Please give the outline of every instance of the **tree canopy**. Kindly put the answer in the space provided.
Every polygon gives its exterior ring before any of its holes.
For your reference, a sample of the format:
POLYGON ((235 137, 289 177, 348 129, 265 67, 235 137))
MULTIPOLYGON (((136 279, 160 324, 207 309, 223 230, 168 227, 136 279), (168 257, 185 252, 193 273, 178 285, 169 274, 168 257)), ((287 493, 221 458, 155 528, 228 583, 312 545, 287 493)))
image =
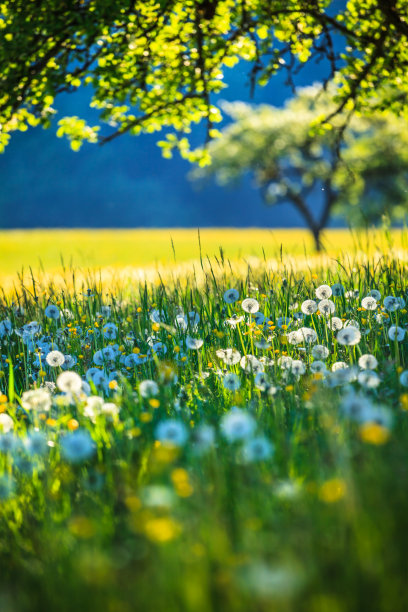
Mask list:
POLYGON ((309 128, 318 122, 320 116, 333 114, 333 93, 322 89, 321 84, 302 89, 281 108, 265 105, 253 106, 240 102, 224 104, 224 108, 234 121, 223 130, 221 137, 211 143, 209 150, 212 162, 205 168, 195 170, 194 175, 198 177, 215 175, 220 184, 234 183, 247 173, 253 175, 266 203, 272 205, 290 201, 295 206, 312 232, 318 249, 320 248, 320 235, 333 213, 343 215, 354 225, 375 223, 384 215, 393 220, 401 219, 408 210, 408 133, 405 120, 392 114, 377 113, 364 116, 354 115, 345 122, 344 111, 333 118, 333 130, 319 130, 311 137, 309 128), (337 127, 341 128, 342 138, 339 143, 337 127))
POLYGON ((193 123, 206 122, 208 139, 217 134, 216 125, 221 119, 220 109, 213 99, 225 86, 225 70, 241 60, 247 60, 250 88, 265 84, 277 71, 285 70, 290 84, 303 64, 325 58, 328 68, 326 82, 334 80, 338 85, 332 114, 322 118, 323 126, 342 110, 365 112, 384 108, 395 113, 406 113, 408 89, 408 31, 406 0, 351 0, 346 1, 313 0, 25 0, 4 0, 0 6, 0 148, 4 149, 13 131, 40 124, 49 128, 55 99, 61 92, 72 92, 83 86, 91 87, 92 104, 99 112, 99 124, 90 126, 80 117, 64 117, 59 121, 58 136, 67 136, 73 149, 78 149, 83 141, 106 142, 124 133, 156 132, 163 129, 170 135, 161 143, 167 156, 174 147, 192 161, 208 162, 206 150, 190 151, 189 134, 193 123))

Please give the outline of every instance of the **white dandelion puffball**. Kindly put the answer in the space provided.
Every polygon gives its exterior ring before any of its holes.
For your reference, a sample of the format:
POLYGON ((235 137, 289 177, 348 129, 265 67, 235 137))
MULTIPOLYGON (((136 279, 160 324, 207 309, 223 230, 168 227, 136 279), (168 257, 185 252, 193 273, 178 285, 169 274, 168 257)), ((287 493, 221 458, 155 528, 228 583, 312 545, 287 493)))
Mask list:
POLYGON ((360 357, 358 361, 358 365, 364 370, 373 370, 378 366, 378 362, 375 356, 370 354, 365 354, 360 357))
POLYGON ((333 331, 338 331, 343 328, 343 323, 341 319, 338 317, 332 317, 329 321, 328 319, 327 326, 333 331))
POLYGON ((345 291, 344 286, 339 283, 335 283, 335 284, 331 286, 332 294, 335 297, 339 297, 343 295, 345 291))
POLYGON ((377 302, 380 300, 381 300, 381 294, 378 290, 374 289, 370 291, 368 295, 374 298, 377 302))
POLYGON ((242 452, 243 457, 246 462, 251 462, 262 461, 268 459, 273 453, 274 448, 270 441, 264 436, 259 436, 246 441, 243 447, 242 452))
POLYGON ((223 381, 223 385, 227 390, 232 391, 236 391, 240 388, 241 384, 239 377, 234 373, 229 373, 224 376, 223 381))
POLYGON ((11 431, 14 427, 14 422, 12 418, 7 414, 5 413, 1 413, 0 416, 0 432, 6 434, 11 431))
POLYGON ((330 286, 326 285, 322 285, 315 289, 315 294, 318 299, 321 300, 330 298, 332 295, 332 290, 330 286))
POLYGON ((41 412, 46 412, 50 410, 52 402, 51 396, 48 390, 44 388, 39 388, 22 393, 21 402, 23 408, 28 411, 33 410, 41 412))
POLYGON ((368 311, 372 311, 376 310, 377 306, 377 302, 375 298, 373 296, 369 295, 369 296, 364 297, 361 302, 362 307, 368 311))
POLYGON ((255 387, 261 391, 266 391, 268 387, 268 382, 266 374, 263 372, 259 372, 256 376, 254 380, 255 387))
POLYGON ((82 430, 78 429, 77 431, 68 434, 63 437, 61 441, 61 449, 63 457, 68 461, 74 463, 79 463, 84 461, 92 456, 96 450, 96 446, 89 433, 87 430, 82 430))
POLYGON ((403 328, 394 325, 389 328, 388 333, 390 340, 395 341, 401 342, 404 339, 405 335, 405 331, 403 328))
POLYGON ((406 370, 401 373, 399 378, 400 384, 404 387, 408 387, 408 370, 406 370))
POLYGON ((172 446, 183 446, 187 439, 187 431, 183 423, 179 421, 171 419, 160 422, 156 428, 155 432, 156 440, 160 441, 163 445, 172 446))
POLYGON ((329 356, 330 352, 328 348, 326 346, 322 345, 315 345, 312 349, 311 353, 312 353, 313 358, 319 360, 325 360, 329 356))
POLYGON ((46 317, 55 320, 59 319, 60 315, 60 311, 58 307, 52 304, 49 304, 45 309, 44 313, 46 317))
POLYGON ((186 345, 188 349, 193 350, 199 350, 203 345, 203 340, 199 338, 194 338, 190 336, 187 336, 186 341, 186 345))
POLYGON ((363 387, 371 389, 377 388, 380 383, 380 379, 377 373, 372 370, 367 369, 361 371, 358 375, 357 380, 363 387))
POLYGON ((254 298, 245 298, 242 302, 241 306, 244 311, 250 314, 256 313, 259 309, 259 302, 254 298))
POLYGON ((303 375, 306 371, 306 367, 304 363, 300 360, 292 360, 290 370, 294 375, 299 376, 303 375))
POLYGON ((77 393, 81 392, 82 386, 82 380, 80 376, 75 372, 70 371, 66 371, 57 376, 57 385, 60 390, 67 393, 77 393))
POLYGON ((317 305, 315 301, 313 300, 305 300, 300 308, 303 313, 303 314, 307 314, 309 315, 314 314, 317 310, 317 305))
POLYGON ((242 357, 240 361, 241 368, 247 373, 251 373, 255 376, 260 372, 264 372, 264 367, 262 363, 253 355, 248 354, 248 355, 242 357))
POLYGON ((226 303, 230 304, 236 302, 239 298, 239 293, 237 289, 231 288, 233 289, 229 289, 224 293, 223 298, 226 303))
POLYGON ((329 299, 322 299, 318 304, 318 309, 323 315, 328 316, 336 311, 335 310, 335 305, 333 301, 329 299))
POLYGON ((139 391, 141 395, 143 398, 147 398, 155 396, 159 393, 159 388, 156 382, 152 380, 148 379, 146 379, 139 384, 139 391))
POLYGON ((327 371, 326 365, 323 361, 319 360, 315 360, 317 361, 313 361, 310 365, 310 369, 312 373, 323 374, 327 371))
POLYGON ((250 437, 254 432, 256 425, 255 421, 250 414, 237 408, 233 408, 225 415, 221 418, 221 431, 224 437, 230 442, 241 440, 250 437))
POLYGON ((400 298, 393 296, 388 296, 384 298, 383 304, 385 309, 390 312, 393 312, 405 306, 405 301, 401 298, 400 298))
POLYGON ((49 352, 46 357, 46 361, 49 366, 53 367, 57 367, 62 366, 65 360, 64 354, 57 350, 56 350, 49 352))
POLYGON ((353 326, 349 326, 340 330, 337 334, 337 341, 341 344, 345 346, 353 346, 359 343, 361 339, 361 334, 359 330, 353 326))
POLYGON ((230 366, 236 365, 240 360, 241 358, 241 354, 237 349, 231 348, 226 348, 228 349, 224 349, 224 354, 223 359, 226 364, 230 366))

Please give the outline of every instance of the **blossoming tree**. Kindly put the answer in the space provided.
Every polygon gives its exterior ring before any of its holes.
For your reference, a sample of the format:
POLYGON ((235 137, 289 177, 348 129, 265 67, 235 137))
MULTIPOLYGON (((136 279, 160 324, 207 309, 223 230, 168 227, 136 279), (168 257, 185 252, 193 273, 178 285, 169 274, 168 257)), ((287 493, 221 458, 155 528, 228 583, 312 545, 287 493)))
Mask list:
POLYGON ((254 177, 265 202, 270 205, 289 202, 294 205, 313 234, 317 250, 321 249, 321 234, 333 213, 344 215, 354 226, 378 222, 384 214, 395 221, 404 217, 408 207, 408 134, 405 121, 386 110, 365 116, 341 112, 333 118, 333 129, 329 130, 320 125, 320 117, 330 115, 334 107, 332 91, 323 91, 321 85, 301 89, 282 109, 267 105, 253 106, 240 102, 224 104, 224 108, 234 121, 224 129, 220 138, 213 141, 209 147, 212 163, 205 168, 198 168, 192 175, 198 178, 214 175, 221 184, 233 183, 248 173, 254 177))

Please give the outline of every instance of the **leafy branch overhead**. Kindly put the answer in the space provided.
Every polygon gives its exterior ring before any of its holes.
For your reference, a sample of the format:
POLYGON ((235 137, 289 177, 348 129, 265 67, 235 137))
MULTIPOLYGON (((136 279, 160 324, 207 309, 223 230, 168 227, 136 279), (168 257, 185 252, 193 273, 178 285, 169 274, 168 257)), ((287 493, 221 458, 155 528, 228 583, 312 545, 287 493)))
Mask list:
POLYGON ((355 111, 387 110, 405 114, 408 91, 408 29, 405 0, 351 0, 339 3, 326 0, 159 0, 45 0, 38 2, 10 0, 1 3, 0 18, 0 148, 4 150, 13 131, 40 124, 49 128, 54 113, 54 99, 62 92, 73 92, 83 86, 90 86, 93 106, 99 113, 99 126, 88 126, 81 118, 69 117, 60 122, 58 134, 68 136, 74 149, 78 149, 83 141, 105 143, 122 134, 161 131, 178 135, 162 142, 167 156, 175 146, 192 161, 207 162, 204 152, 191 152, 188 139, 192 124, 206 121, 208 139, 217 134, 215 127, 222 115, 213 98, 225 87, 224 72, 241 60, 248 62, 250 88, 266 84, 275 73, 286 70, 289 84, 304 63, 326 58, 328 68, 326 83, 334 79, 338 86, 333 113, 321 119, 330 121, 337 112, 344 110, 355 111))

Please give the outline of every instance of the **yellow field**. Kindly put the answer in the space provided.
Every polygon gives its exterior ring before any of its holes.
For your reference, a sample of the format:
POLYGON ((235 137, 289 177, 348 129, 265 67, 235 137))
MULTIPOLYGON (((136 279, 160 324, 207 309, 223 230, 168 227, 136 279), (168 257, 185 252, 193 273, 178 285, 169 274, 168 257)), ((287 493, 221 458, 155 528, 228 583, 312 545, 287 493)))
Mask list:
MULTIPOLYGON (((153 230, 16 230, 0 232, 0 285, 7 289, 17 281, 17 273, 24 271, 25 277, 31 267, 35 276, 41 270, 47 274, 59 274, 62 260, 66 266, 83 269, 137 270, 158 267, 162 269, 171 265, 200 260, 200 249, 197 230, 185 229, 154 229, 153 230), (173 252, 171 241, 174 245, 175 256, 173 252)), ((314 258, 313 243, 308 230, 256 229, 204 229, 200 231, 202 258, 219 256, 221 246, 226 259, 234 260, 252 257, 271 259, 279 259, 281 255, 305 259, 314 258)), ((394 230, 388 239, 382 231, 356 234, 346 230, 327 230, 324 236, 325 254, 330 257, 335 257, 343 253, 365 252, 378 250, 387 251, 393 246, 398 249, 407 249, 403 231, 394 230)))

